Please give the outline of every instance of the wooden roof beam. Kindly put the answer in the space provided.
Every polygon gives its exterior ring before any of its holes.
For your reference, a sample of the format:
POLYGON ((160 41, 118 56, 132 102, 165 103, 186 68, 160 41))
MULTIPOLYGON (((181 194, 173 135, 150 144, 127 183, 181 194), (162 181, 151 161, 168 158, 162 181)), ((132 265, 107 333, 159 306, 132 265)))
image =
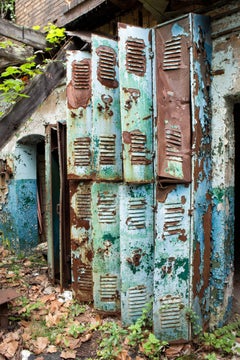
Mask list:
POLYGON ((0 19, 0 35, 11 39, 16 40, 27 45, 31 46, 36 49, 40 49, 43 50, 47 47, 47 43, 44 34, 38 31, 32 30, 34 29, 23 27, 25 26, 20 26, 15 24, 10 21, 4 19, 0 19))

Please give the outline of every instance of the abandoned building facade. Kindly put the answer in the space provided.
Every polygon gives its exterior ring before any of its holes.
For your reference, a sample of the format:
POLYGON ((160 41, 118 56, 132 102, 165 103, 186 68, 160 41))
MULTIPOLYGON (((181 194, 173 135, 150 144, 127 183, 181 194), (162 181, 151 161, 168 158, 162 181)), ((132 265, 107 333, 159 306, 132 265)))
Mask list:
POLYGON ((68 46, 64 47, 65 56, 54 65, 49 64, 45 75, 36 79, 29 98, 22 100, 0 119, 0 130, 5 129, 6 136, 0 142, 0 242, 9 241, 18 252, 28 252, 40 242, 48 242, 49 275, 53 281, 59 281, 63 288, 70 284, 78 301, 93 301, 96 308, 102 311, 121 312, 123 324, 130 324, 140 316, 144 306, 153 298, 153 325, 156 336, 169 340, 189 340, 191 336, 190 311, 196 312, 201 327, 220 326, 231 316, 235 281, 240 270, 238 192, 237 180, 240 169, 237 136, 239 130, 240 104, 240 7, 237 1, 179 1, 139 1, 71 0, 40 1, 33 4, 28 0, 16 0, 16 23, 27 28, 37 25, 43 26, 50 22, 67 28, 68 46))

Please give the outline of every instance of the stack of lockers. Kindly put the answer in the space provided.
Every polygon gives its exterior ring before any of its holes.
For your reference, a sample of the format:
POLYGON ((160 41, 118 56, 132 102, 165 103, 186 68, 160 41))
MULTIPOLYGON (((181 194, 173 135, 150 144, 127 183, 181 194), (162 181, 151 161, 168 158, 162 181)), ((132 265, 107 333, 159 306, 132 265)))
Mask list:
POLYGON ((206 47, 209 42, 204 34, 209 32, 208 18, 191 14, 183 18, 154 29, 144 29, 119 23, 117 41, 96 35, 92 36, 91 53, 80 51, 67 52, 67 156, 68 175, 70 190, 70 213, 72 268, 72 288, 77 299, 81 301, 93 301, 96 309, 108 312, 120 312, 124 324, 131 324, 140 316, 145 305, 153 298, 153 320, 155 334, 168 340, 189 339, 189 324, 187 315, 193 299, 191 291, 193 281, 191 259, 194 245, 193 240, 194 223, 191 210, 194 206, 192 174, 193 162, 202 161, 203 168, 206 156, 203 149, 201 160, 193 158, 192 150, 197 142, 193 135, 196 126, 201 127, 199 116, 205 117, 204 103, 195 104, 193 94, 201 96, 198 81, 204 83, 209 60, 206 47), (192 51, 194 42, 199 49, 199 53, 192 51), (197 68, 200 56, 202 68, 197 68))

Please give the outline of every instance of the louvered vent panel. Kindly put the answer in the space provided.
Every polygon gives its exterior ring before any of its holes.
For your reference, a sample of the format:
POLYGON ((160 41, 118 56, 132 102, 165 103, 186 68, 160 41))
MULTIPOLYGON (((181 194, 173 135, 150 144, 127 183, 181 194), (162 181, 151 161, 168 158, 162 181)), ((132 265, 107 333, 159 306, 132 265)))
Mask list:
POLYGON ((180 203, 168 203, 170 204, 165 204, 164 215, 164 231, 163 236, 168 236, 178 234, 182 234, 183 230, 183 223, 182 225, 184 210, 183 205, 180 203))
POLYGON ((114 135, 110 135, 112 136, 100 136, 99 143, 100 161, 100 165, 114 165, 115 163, 115 155, 116 147, 115 149, 116 141, 116 136, 114 135))
POLYGON ((79 166, 88 166, 90 165, 91 153, 90 149, 91 139, 88 137, 83 137, 81 138, 76 138, 74 142, 74 165, 79 166))
POLYGON ((98 208, 98 219, 100 223, 115 223, 116 221, 116 210, 117 212, 116 205, 116 196, 113 194, 107 193, 109 194, 104 193, 100 193, 98 199, 97 210, 98 208))
POLYGON ((84 289, 84 291, 92 291, 93 284, 92 275, 92 271, 91 267, 87 267, 87 266, 85 267, 80 267, 78 271, 79 277, 78 281, 78 285, 80 289, 84 289))
POLYGON ((77 210, 76 208, 77 216, 80 219, 86 220, 90 220, 91 216, 91 194, 90 192, 86 193, 82 193, 78 192, 76 198, 76 204, 77 210))
POLYGON ((146 306, 147 300, 147 291, 145 286, 140 286, 132 288, 129 289, 128 298, 128 302, 129 316, 132 318, 136 318, 141 316, 143 308, 146 306))
POLYGON ((131 163, 134 164, 144 164, 148 161, 146 157, 147 152, 146 145, 146 135, 140 132, 131 132, 131 143, 130 147, 131 159, 131 163))
POLYGON ((105 80, 109 81, 114 81, 116 76, 115 66, 116 62, 116 54, 114 50, 110 47, 104 46, 97 48, 97 53, 99 57, 98 68, 98 78, 101 83, 105 80))
POLYGON ((144 229, 146 226, 146 202, 145 198, 133 198, 129 200, 128 205, 128 217, 127 221, 128 229, 131 230, 144 229))
POLYGON ((182 307, 182 302, 180 298, 181 297, 175 297, 169 296, 161 299, 160 300, 160 317, 161 325, 162 329, 176 328, 180 328, 181 327, 180 316, 180 310, 182 307))
POLYGON ((118 293, 118 280, 117 276, 113 275, 107 275, 105 276, 100 276, 100 293, 101 301, 115 301, 118 293))
POLYGON ((139 76, 144 76, 144 75, 146 71, 146 65, 145 44, 143 39, 141 39, 133 38, 129 37, 126 43, 126 67, 128 72, 133 73, 139 76))
POLYGON ((163 70, 175 70, 180 68, 181 62, 181 37, 175 37, 165 42, 164 56, 163 63, 163 70))
POLYGON ((74 63, 73 61, 72 72, 72 78, 73 86, 75 89, 82 90, 90 89, 90 64, 85 61, 75 61, 74 63))
POLYGON ((167 128, 165 129, 166 147, 166 159, 174 161, 183 162, 183 156, 180 152, 182 148, 182 135, 181 130, 176 128, 172 129, 167 128))

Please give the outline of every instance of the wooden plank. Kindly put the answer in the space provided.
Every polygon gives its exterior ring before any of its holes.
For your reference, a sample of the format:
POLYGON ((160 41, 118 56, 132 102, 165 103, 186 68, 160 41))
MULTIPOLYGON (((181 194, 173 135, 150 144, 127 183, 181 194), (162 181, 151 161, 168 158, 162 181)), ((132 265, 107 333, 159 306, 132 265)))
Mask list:
POLYGON ((4 36, 11 39, 16 40, 23 43, 27 45, 29 45, 36 49, 39 49, 43 50, 47 47, 47 43, 44 34, 38 31, 36 31, 32 29, 17 25, 9 21, 4 19, 0 19, 0 35, 4 36))
POLYGON ((31 57, 33 54, 33 48, 28 46, 27 47, 19 46, 15 44, 13 46, 9 46, 5 48, 0 48, 0 71, 8 66, 11 66, 21 64, 26 62, 26 58, 31 57))
POLYGON ((34 112, 37 108, 42 103, 65 76, 65 70, 62 62, 53 62, 48 65, 44 73, 35 77, 25 92, 29 97, 27 98, 22 98, 12 107, 8 113, 3 116, 0 120, 0 149, 2 148, 16 131, 34 112))

